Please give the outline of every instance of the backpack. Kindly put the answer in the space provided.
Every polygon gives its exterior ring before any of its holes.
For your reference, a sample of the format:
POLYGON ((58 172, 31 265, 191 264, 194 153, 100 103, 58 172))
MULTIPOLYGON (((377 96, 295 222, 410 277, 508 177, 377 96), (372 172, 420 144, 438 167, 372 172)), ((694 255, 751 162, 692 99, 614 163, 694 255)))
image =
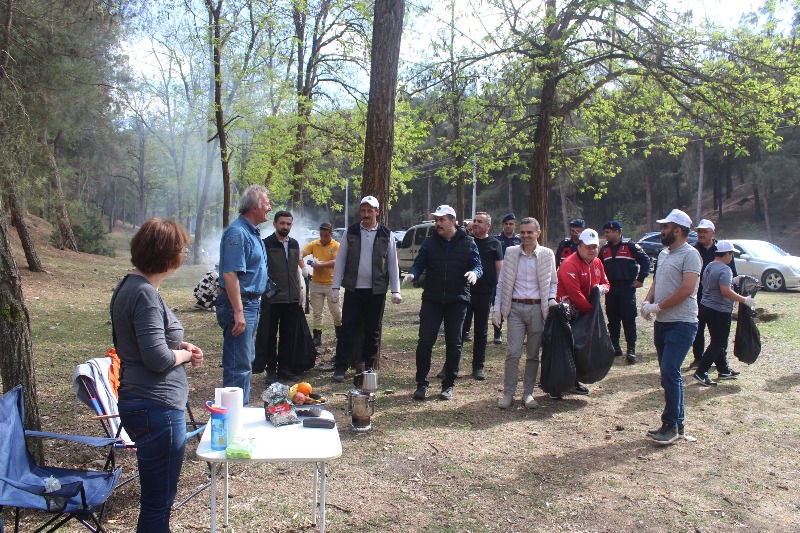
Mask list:
POLYGON ((214 307, 217 296, 221 291, 219 283, 219 273, 215 270, 209 270, 198 283, 193 290, 193 294, 197 301, 196 307, 209 310, 214 307))

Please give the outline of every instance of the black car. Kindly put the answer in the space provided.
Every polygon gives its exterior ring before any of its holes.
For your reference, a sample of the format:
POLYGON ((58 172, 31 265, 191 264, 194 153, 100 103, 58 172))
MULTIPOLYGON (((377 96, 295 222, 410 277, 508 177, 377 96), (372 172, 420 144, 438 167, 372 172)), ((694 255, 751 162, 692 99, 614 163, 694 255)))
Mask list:
MULTIPOLYGON (((658 255, 664 246, 661 242, 661 232, 648 232, 640 239, 637 242, 643 249, 653 260, 657 259, 658 255)), ((697 233, 694 231, 690 231, 688 239, 689 244, 695 244, 697 241, 697 233)))

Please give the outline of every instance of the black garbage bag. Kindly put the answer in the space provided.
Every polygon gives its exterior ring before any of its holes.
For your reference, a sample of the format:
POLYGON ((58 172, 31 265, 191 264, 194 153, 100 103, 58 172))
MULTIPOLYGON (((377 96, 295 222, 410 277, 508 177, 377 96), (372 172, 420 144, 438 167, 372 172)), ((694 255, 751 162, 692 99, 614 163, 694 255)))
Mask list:
POLYGON ((567 304, 561 304, 550 308, 542 336, 541 389, 545 392, 551 394, 557 394, 569 391, 574 386, 576 375, 573 357, 573 339, 571 327, 569 321, 569 310, 567 304))
POLYGON ((312 368, 316 365, 316 357, 317 353, 304 311, 302 307, 298 305, 294 306, 296 315, 295 319, 292 350, 293 356, 293 373, 300 374, 312 368))
POLYGON ((584 383, 595 383, 603 379, 613 365, 614 359, 614 349, 611 342, 602 308, 600 289, 596 285, 592 290, 589 301, 592 305, 592 310, 576 319, 572 324, 572 329, 574 340, 574 357, 577 380, 584 383))
MULTIPOLYGON (((755 310, 741 303, 739 305, 737 323, 734 341, 734 355, 741 361, 747 364, 753 364, 759 356, 761 351, 761 346, 760 333, 754 320, 755 310)), ((749 276, 744 276, 740 281, 737 288, 737 292, 741 295, 745 295, 754 296, 759 289, 758 280, 749 276)))

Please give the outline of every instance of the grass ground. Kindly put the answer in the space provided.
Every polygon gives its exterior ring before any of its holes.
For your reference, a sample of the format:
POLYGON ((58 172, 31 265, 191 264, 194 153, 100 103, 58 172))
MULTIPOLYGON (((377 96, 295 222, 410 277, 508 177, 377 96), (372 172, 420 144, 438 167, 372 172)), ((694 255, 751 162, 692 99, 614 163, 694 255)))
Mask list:
MULTIPOLYGON (((374 430, 366 435, 349 432, 345 395, 351 385, 330 383, 330 373, 312 370, 303 377, 332 400, 331 409, 338 420, 343 456, 329 465, 328 529, 335 532, 482 531, 800 531, 800 401, 800 334, 795 323, 800 293, 758 294, 758 308, 778 317, 760 325, 764 351, 753 366, 733 363, 743 376, 713 388, 700 388, 685 373, 687 431, 698 439, 663 448, 650 444, 644 430, 658 425, 663 401, 649 323, 639 323, 640 363, 630 366, 618 361, 604 380, 591 386, 591 395, 554 402, 537 393, 541 407, 533 411, 521 408, 498 410, 505 345, 488 347, 486 381, 459 380, 453 401, 412 401, 419 289, 403 289, 404 304, 387 304, 383 333, 383 354, 374 430)), ((86 408, 74 404, 70 379, 76 364, 104 354, 111 343, 107 304, 117 280, 129 267, 125 247, 129 235, 120 234, 118 259, 103 258, 38 247, 48 273, 22 272, 26 301, 30 311, 40 406, 45 430, 98 434, 86 408)), ((309 531, 311 468, 289 464, 232 467, 231 531, 309 531)), ((194 310, 191 289, 207 268, 187 265, 163 285, 162 294, 186 327, 186 338, 205 349, 206 365, 190 371, 192 408, 205 419, 201 406, 221 381, 221 335, 213 314, 194 310)), ((111 496, 107 525, 111 531, 133 531, 138 511, 138 485, 133 483, 111 496)), ((207 493, 172 514, 174 532, 209 529, 207 493)), ((207 466, 197 460, 189 447, 179 496, 207 479, 207 466)), ((47 460, 54 464, 88 464, 94 459, 80 450, 47 445, 47 460)), ((323 360, 332 358, 332 333, 325 331, 323 360)), ((441 342, 434 351, 434 370, 438 370, 444 348, 441 342)), ((254 399, 263 389, 263 376, 253 376, 254 399)), ((465 368, 470 367, 471 343, 465 344, 465 368)), ((122 465, 129 472, 136 462, 129 458, 122 465)))

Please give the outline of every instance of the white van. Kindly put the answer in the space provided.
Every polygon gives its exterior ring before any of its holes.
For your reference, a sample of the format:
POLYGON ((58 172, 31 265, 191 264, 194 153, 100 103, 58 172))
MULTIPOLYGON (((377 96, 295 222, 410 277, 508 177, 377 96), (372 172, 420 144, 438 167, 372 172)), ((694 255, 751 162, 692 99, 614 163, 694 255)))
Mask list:
POLYGON ((419 249, 425 238, 435 233, 434 221, 425 221, 408 229, 401 242, 397 244, 397 253, 399 268, 402 272, 407 272, 413 264, 417 256, 419 249))

